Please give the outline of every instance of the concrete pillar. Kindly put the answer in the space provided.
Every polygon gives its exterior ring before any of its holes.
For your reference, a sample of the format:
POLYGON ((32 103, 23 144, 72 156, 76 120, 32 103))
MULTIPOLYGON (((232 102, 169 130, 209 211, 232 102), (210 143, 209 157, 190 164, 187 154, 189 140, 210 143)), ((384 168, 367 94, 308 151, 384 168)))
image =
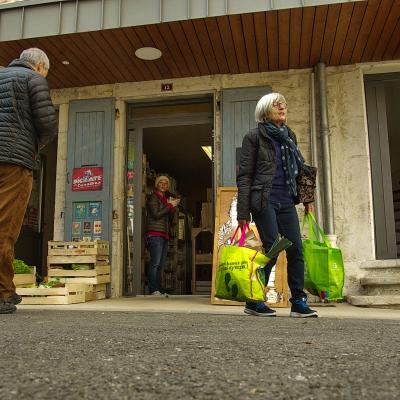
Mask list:
POLYGON ((66 180, 67 158, 67 139, 68 125, 69 103, 60 104, 59 109, 59 127, 58 136, 57 159, 56 184, 55 189, 55 204, 54 227, 54 240, 63 241, 64 239, 65 204, 66 180))
POLYGON ((113 218, 112 223, 112 240, 111 245, 112 253, 111 276, 111 297, 119 297, 123 295, 124 253, 124 229, 125 223, 124 219, 125 213, 125 174, 126 152, 126 103, 122 100, 116 100, 115 126, 113 152, 113 169, 112 180, 113 184, 112 201, 113 218))

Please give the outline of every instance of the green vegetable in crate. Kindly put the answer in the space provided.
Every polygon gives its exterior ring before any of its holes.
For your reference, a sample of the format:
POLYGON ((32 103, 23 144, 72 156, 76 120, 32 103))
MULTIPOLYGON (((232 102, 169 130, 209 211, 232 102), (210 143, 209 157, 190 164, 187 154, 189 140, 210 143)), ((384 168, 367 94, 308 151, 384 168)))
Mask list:
POLYGON ((18 259, 14 259, 13 264, 14 273, 17 274, 30 274, 31 272, 30 267, 23 261, 18 259))
POLYGON ((45 282, 40 284, 39 287, 42 288, 54 288, 65 287, 65 284, 61 282, 58 280, 50 280, 52 281, 45 282))
POLYGON ((75 263, 71 265, 73 270, 88 270, 92 269, 92 266, 87 264, 77 264, 75 263))

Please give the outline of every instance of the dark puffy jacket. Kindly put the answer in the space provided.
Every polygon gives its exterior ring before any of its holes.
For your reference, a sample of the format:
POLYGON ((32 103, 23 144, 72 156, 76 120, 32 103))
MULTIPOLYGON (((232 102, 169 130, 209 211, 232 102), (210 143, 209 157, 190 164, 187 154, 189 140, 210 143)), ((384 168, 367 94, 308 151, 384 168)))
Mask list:
POLYGON ((171 223, 170 219, 175 211, 175 209, 163 204, 156 194, 152 193, 149 197, 147 201, 147 224, 146 228, 147 232, 151 231, 162 232, 169 234, 169 231, 171 223))
POLYGON ((0 162, 15 164, 31 169, 35 169, 38 157, 38 148, 40 144, 47 144, 55 137, 57 128, 56 115, 50 96, 47 80, 31 68, 29 64, 20 60, 14 60, 8 67, 0 70, 0 162))
MULTIPOLYGON (((268 135, 264 126, 261 123, 257 128, 250 130, 243 139, 239 168, 237 176, 238 197, 237 212, 237 219, 250 220, 250 213, 257 213, 263 210, 267 202, 276 170, 276 156, 274 144, 268 135)), ((296 144, 297 142, 295 134, 288 128, 289 135, 296 144)))

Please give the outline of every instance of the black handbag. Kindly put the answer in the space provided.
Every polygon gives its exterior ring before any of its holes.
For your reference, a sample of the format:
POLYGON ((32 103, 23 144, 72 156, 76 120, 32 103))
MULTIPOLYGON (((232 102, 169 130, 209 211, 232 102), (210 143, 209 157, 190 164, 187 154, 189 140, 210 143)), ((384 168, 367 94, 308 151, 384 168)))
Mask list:
POLYGON ((300 170, 298 175, 296 179, 297 187, 297 198, 299 203, 311 203, 315 201, 315 192, 316 184, 317 168, 315 167, 304 164, 302 169, 300 170))

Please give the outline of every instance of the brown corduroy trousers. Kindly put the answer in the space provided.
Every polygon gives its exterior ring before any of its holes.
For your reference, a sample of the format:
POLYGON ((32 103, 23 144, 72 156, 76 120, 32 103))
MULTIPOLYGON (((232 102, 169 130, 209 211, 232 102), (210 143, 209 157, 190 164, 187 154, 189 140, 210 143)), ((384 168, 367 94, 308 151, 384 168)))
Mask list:
POLYGON ((14 246, 19 236, 24 216, 31 192, 32 186, 32 171, 23 167, 6 163, 0 163, 0 298, 7 298, 11 296, 15 293, 15 286, 13 282, 14 274, 12 264, 14 257, 14 246))

